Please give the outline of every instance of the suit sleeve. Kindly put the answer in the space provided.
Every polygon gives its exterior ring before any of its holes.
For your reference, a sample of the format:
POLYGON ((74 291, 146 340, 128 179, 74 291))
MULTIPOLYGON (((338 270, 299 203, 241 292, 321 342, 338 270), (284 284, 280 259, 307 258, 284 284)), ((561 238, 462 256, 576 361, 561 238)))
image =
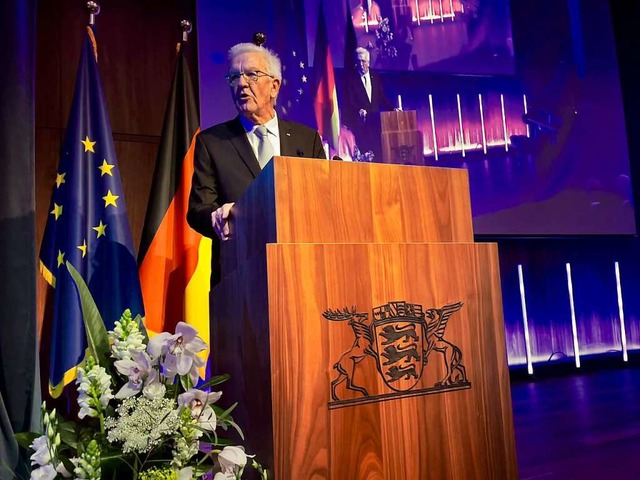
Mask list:
POLYGON ((313 158, 323 159, 327 159, 320 135, 317 131, 314 132, 313 149, 313 158))
POLYGON ((379 104, 379 111, 390 111, 394 110, 395 106, 391 102, 386 94, 382 80, 380 75, 376 75, 377 79, 378 98, 379 104))
POLYGON ((218 203, 218 195, 216 174, 212 156, 199 134, 196 139, 196 143, 194 155, 194 169, 187 213, 187 222, 194 230, 203 235, 209 237, 215 237, 212 225, 211 218, 211 213, 220 206, 218 203))

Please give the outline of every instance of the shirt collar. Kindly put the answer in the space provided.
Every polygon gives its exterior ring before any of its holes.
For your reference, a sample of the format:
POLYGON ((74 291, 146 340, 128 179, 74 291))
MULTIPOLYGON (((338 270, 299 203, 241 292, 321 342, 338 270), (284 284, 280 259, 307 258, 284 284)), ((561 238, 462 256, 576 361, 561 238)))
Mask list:
MULTIPOLYGON (((268 129, 268 132, 277 136, 278 128, 278 120, 277 113, 274 113, 274 117, 270 120, 263 124, 268 129)), ((244 128, 246 133, 253 133, 258 126, 258 125, 253 123, 249 120, 244 117, 245 116, 240 115, 239 117, 242 124, 244 128)))

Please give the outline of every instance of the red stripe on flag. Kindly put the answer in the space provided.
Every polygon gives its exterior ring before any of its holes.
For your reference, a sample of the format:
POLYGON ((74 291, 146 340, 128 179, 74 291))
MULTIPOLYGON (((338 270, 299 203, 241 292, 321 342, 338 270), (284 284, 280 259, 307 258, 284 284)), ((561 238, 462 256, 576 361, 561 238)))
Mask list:
POLYGON ((202 236, 190 228, 186 221, 186 214, 193 170, 193 158, 195 146, 195 134, 183 162, 180 185, 165 214, 139 269, 142 290, 145 306, 146 317, 145 322, 148 329, 154 332, 168 331, 173 332, 177 323, 184 320, 184 296, 186 287, 196 268, 198 261, 198 249, 202 236))

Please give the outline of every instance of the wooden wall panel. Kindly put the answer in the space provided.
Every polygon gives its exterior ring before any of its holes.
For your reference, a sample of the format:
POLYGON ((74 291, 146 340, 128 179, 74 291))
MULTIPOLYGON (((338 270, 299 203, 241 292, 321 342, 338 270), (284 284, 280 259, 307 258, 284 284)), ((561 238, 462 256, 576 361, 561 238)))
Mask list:
POLYGON ((125 198, 127 203, 127 211, 133 239, 134 247, 139 245, 147 207, 158 146, 158 139, 153 141, 146 142, 140 141, 115 141, 115 145, 125 198))
MULTIPOLYGON (((102 3, 101 12, 96 18, 99 66, 114 135, 123 184, 136 248, 140 236, 159 139, 175 61, 175 46, 180 37, 179 21, 185 18, 195 19, 195 1, 177 2, 169 0, 146 1, 114 0, 102 3)), ((36 67, 36 163, 39 174, 36 179, 38 232, 40 240, 46 217, 44 211, 48 206, 55 169, 59 159, 59 142, 55 153, 50 138, 63 139, 72 98, 80 50, 88 17, 83 8, 83 2, 65 2, 60 0, 38 2, 38 38, 36 67)), ((196 32, 195 27, 190 37, 188 54, 194 79, 196 77, 196 32)))
MULTIPOLYGON (((179 24, 182 19, 191 19, 194 24, 187 52, 193 80, 197 79, 197 52, 195 20, 195 0, 177 2, 173 0, 112 0, 101 3, 101 12, 96 18, 96 36, 98 44, 98 61, 110 119, 134 244, 137 251, 147 206, 154 165, 160 138, 164 112, 174 69, 176 44, 181 37, 179 24)), ((83 1, 45 0, 38 2, 36 61, 36 224, 38 252, 48 214, 50 199, 72 99, 80 51, 88 18, 83 1)), ((46 292, 46 282, 38 282, 38 320, 42 323, 46 292)))

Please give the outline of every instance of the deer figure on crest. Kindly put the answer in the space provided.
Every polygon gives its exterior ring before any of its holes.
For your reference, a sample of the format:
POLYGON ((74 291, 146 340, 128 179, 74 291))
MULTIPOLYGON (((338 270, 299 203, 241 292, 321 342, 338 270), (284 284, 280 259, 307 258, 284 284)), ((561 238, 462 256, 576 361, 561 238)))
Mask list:
POLYGON ((368 355, 377 360, 378 355, 373 346, 374 344, 371 322, 367 313, 363 313, 357 312, 355 306, 350 309, 348 308, 334 310, 328 309, 322 314, 326 319, 332 321, 348 321, 349 326, 353 329, 355 337, 354 342, 350 349, 343 353, 339 359, 332 367, 338 372, 337 376, 331 383, 331 396, 333 401, 339 401, 336 391, 337 386, 346 381, 347 385, 346 388, 353 391, 359 392, 365 397, 369 396, 368 391, 363 387, 357 385, 353 382, 355 367, 360 362, 368 355))

